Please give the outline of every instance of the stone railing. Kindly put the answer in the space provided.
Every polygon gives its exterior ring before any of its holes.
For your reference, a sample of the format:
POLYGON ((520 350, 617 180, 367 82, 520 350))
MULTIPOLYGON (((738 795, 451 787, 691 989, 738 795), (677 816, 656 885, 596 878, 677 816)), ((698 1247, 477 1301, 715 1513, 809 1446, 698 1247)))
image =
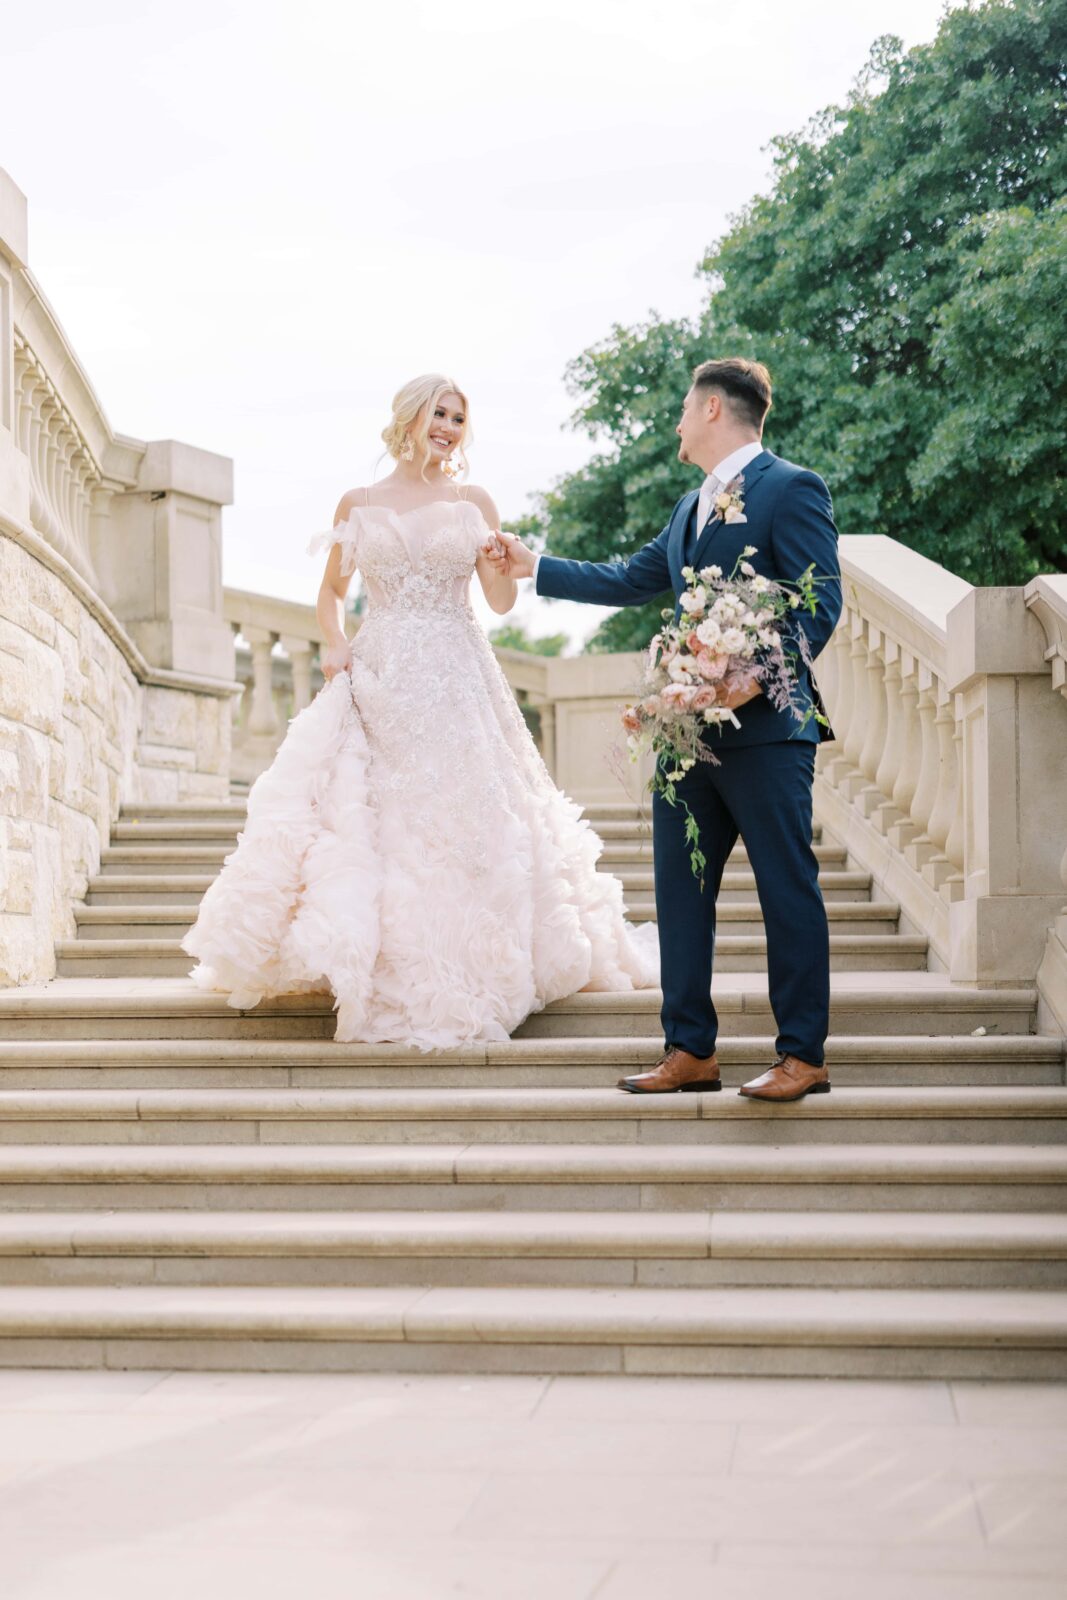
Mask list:
MULTIPOLYGON (((618 711, 639 683, 645 660, 641 654, 584 656, 576 658, 544 657, 520 650, 497 648, 495 653, 525 715, 551 774, 562 788, 582 802, 640 797, 648 768, 634 767, 624 755, 618 711)), ((235 705, 232 741, 232 775, 238 783, 249 783, 270 764, 291 716, 303 708, 323 684, 317 656, 323 637, 313 607, 228 588, 224 592, 224 613, 236 637, 236 677, 243 691, 235 705)), ((348 630, 351 636, 359 620, 350 616, 348 630)))
POLYGON ((146 443, 116 434, 28 265, 26 198, 0 170, 0 983, 51 977, 54 941, 74 933, 74 912, 122 801, 224 796, 229 790, 230 702, 234 692, 232 635, 221 609, 221 507, 232 499, 230 461, 173 441, 146 443))
POLYGON ((892 539, 876 536, 841 539, 844 607, 838 627, 816 670, 837 738, 820 752, 816 792, 817 814, 871 873, 881 895, 900 903, 906 924, 929 935, 933 962, 960 980, 1004 985, 1034 980, 1061 894, 1049 894, 1067 838, 1067 725, 1048 691, 1049 668, 1039 628, 1019 589, 976 589, 892 539))
MULTIPOLYGON (((1050 668, 1052 692, 1067 703, 1067 575, 1038 577, 1025 589, 1025 602, 1040 626, 1046 643, 1044 658, 1050 668)), ((1043 1029, 1067 1034, 1067 904, 1062 904, 1049 932, 1045 950, 1037 976, 1039 996, 1039 1022, 1043 1029)), ((1058 806, 1055 802, 1047 809, 1051 837, 1064 834, 1064 813, 1067 809, 1067 795, 1060 793, 1058 806)), ((1067 851, 1066 847, 1058 867, 1060 882, 1067 897, 1067 851)), ((1067 708, 1066 704, 1059 720, 1064 725, 1061 737, 1067 740, 1067 708)))
POLYGON ((271 761, 291 717, 308 705, 323 683, 318 657, 324 638, 313 607, 227 587, 223 597, 223 613, 235 637, 235 676, 242 690, 233 707, 231 774, 236 783, 250 783, 271 761))

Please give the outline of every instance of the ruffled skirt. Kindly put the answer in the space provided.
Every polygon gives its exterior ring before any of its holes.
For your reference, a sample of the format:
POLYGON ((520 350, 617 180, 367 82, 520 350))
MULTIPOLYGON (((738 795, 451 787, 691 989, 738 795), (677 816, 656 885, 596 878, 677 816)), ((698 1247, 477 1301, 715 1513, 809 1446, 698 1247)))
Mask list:
POLYGON ((337 1041, 402 1042, 425 1049, 505 1039, 532 1011, 582 989, 625 990, 659 983, 655 925, 632 928, 625 920, 620 882, 596 867, 602 844, 575 804, 553 785, 487 644, 459 688, 421 695, 404 717, 385 673, 358 659, 292 721, 274 762, 251 788, 246 825, 182 945, 199 962, 191 976, 202 989, 224 993, 232 1006, 247 1010, 266 997, 326 991, 335 997, 337 1041))

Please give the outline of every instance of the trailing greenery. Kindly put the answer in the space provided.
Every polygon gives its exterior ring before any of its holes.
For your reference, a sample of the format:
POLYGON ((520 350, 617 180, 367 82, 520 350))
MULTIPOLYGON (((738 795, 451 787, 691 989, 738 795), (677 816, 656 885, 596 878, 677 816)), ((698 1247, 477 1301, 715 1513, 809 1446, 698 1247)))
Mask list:
MULTIPOLYGON (((765 439, 771 448, 824 474, 842 532, 889 534, 976 583, 1013 584, 1065 564, 1067 389, 1062 374, 1067 322, 1067 0, 987 0, 948 11, 933 43, 905 53, 897 39, 878 40, 847 104, 824 111, 803 133, 774 140, 771 192, 754 198, 699 265, 709 296, 698 322, 652 320, 634 328, 618 327, 571 363, 567 377, 579 404, 573 422, 598 442, 597 456, 542 495, 524 529, 564 556, 603 560, 627 555, 656 535, 677 496, 698 481, 677 459, 674 426, 692 365, 712 355, 743 354, 767 361, 777 387, 765 439)), ((589 649, 638 648, 654 632, 661 601, 609 617, 589 649)))

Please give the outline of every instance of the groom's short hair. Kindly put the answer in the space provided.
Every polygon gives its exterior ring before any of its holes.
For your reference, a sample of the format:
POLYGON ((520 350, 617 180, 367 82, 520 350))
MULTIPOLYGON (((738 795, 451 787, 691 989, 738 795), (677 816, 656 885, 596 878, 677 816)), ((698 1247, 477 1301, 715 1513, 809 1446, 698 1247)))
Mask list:
POLYGON ((693 385, 697 390, 715 388, 725 395, 736 416, 760 431, 772 404, 772 387, 769 371, 763 363, 742 358, 726 358, 706 361, 696 367, 693 374, 693 385))

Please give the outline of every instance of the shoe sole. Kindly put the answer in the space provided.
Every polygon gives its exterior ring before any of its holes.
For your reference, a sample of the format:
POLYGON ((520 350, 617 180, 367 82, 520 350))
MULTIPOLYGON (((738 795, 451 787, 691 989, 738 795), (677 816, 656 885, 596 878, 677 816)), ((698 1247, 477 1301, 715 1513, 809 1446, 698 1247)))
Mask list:
POLYGON ((826 1082, 812 1085, 795 1094, 787 1095, 767 1094, 746 1090, 743 1086, 738 1092, 742 1097, 756 1099, 771 1103, 792 1103, 804 1097, 808 1094, 830 1093, 832 1084, 826 1082))
POLYGON ((700 1080, 684 1084, 672 1089, 648 1089, 639 1087, 627 1080, 620 1080, 615 1087, 626 1092, 639 1095, 646 1094, 660 1094, 686 1092, 716 1092, 721 1090, 722 1086, 721 1080, 700 1080))

